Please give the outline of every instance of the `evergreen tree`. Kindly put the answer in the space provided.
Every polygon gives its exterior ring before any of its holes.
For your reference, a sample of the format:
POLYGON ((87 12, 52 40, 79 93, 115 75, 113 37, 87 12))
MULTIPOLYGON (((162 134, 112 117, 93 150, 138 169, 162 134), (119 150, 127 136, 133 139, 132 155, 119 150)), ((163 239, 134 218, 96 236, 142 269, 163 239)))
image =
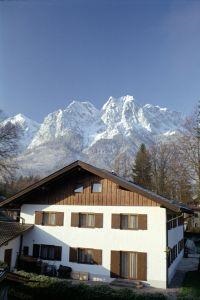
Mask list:
POLYGON ((143 187, 151 190, 151 161, 149 152, 146 148, 145 144, 141 144, 141 145, 136 155, 134 165, 132 169, 132 176, 134 183, 135 183, 143 187))

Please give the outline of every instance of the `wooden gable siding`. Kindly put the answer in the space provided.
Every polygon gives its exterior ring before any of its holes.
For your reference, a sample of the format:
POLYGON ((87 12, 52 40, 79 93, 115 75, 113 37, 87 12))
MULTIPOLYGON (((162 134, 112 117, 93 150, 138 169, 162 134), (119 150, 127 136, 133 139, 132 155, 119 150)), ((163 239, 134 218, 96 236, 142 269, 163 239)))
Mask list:
POLYGON ((103 179, 91 174, 85 174, 84 176, 76 177, 56 182, 52 185, 43 189, 36 191, 30 195, 23 199, 23 203, 45 204, 52 205, 54 204, 59 205, 103 205, 108 206, 112 205, 125 206, 159 206, 159 204, 150 199, 139 194, 135 192, 128 191, 124 189, 119 187, 118 185, 107 179, 103 179), (102 185, 102 193, 92 193, 92 183, 101 181, 102 185), (83 193, 74 193, 74 190, 76 183, 83 183, 84 187, 83 193))

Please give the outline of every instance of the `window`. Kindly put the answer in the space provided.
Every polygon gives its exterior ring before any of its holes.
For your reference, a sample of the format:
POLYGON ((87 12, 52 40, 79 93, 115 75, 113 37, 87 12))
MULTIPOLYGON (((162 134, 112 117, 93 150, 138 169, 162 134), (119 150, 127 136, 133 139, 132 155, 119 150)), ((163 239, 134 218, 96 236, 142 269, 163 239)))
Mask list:
POLYGON ((54 212, 43 212, 43 225, 48 225, 55 226, 56 224, 56 213, 54 212))
POLYGON ((136 215, 123 215, 125 214, 121 215, 121 229, 138 229, 138 216, 136 215))
POLYGON ((102 184, 97 182, 95 183, 93 183, 92 188, 92 192, 95 193, 93 192, 98 193, 102 192, 102 184))
POLYGON ((35 223, 36 225, 51 226, 63 226, 64 218, 64 212, 51 212, 35 211, 35 223))
POLYGON ((33 257, 38 258, 40 258, 46 260, 56 260, 60 261, 61 259, 61 257, 62 247, 59 246, 39 244, 34 244, 33 247, 33 257))
POLYGON ((136 279, 137 277, 137 253, 131 252, 121 252, 121 258, 120 262, 121 270, 120 269, 121 277, 123 278, 132 279, 136 279))
POLYGON ((94 264, 93 250, 91 249, 78 249, 78 261, 79 263, 94 264))
POLYGON ((103 228, 103 215, 102 213, 84 212, 74 212, 72 213, 71 214, 71 225, 72 227, 89 228, 103 228))
POLYGON ((95 227, 95 214, 86 214, 80 213, 79 217, 80 219, 80 227, 95 227))
POLYGON ((74 190, 75 193, 82 193, 83 191, 83 184, 77 184, 74 190))
POLYGON ((70 247, 69 250, 69 261, 72 262, 80 263, 85 264, 93 264, 102 265, 102 250, 100 249, 76 248, 70 247))

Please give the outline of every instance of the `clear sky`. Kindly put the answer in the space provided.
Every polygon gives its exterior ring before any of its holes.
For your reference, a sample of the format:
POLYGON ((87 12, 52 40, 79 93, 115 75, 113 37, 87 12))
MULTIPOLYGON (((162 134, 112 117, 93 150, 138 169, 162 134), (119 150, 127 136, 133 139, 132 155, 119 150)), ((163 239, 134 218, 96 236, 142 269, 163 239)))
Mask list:
POLYGON ((156 104, 187 113, 191 112, 200 97, 200 0, 5 0, 0 0, 0 108, 12 115, 20 112, 40 122, 50 112, 67 106, 71 100, 88 100, 100 108, 110 95, 118 97, 127 94, 132 94, 138 102, 143 104, 148 103, 156 104))

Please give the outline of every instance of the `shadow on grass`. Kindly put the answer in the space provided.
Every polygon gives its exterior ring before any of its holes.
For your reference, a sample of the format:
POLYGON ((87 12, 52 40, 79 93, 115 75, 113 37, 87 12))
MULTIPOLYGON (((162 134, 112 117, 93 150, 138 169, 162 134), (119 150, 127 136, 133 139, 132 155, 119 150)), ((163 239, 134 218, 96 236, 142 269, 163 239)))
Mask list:
POLYGON ((9 292, 9 300, 40 300, 38 299, 46 300, 44 299, 53 300, 57 299, 62 300, 108 300, 137 300, 156 299, 163 300, 167 298, 161 294, 147 294, 139 295, 133 291, 129 289, 122 289, 116 290, 112 288, 107 285, 103 284, 99 286, 88 286, 87 284, 79 283, 74 284, 67 280, 47 277, 42 275, 39 276, 34 274, 27 274, 28 278, 32 280, 31 282, 23 284, 17 285, 11 285, 9 292))
POLYGON ((189 299, 200 299, 200 272, 196 271, 191 271, 187 273, 183 282, 179 298, 180 299, 188 298, 189 299))

